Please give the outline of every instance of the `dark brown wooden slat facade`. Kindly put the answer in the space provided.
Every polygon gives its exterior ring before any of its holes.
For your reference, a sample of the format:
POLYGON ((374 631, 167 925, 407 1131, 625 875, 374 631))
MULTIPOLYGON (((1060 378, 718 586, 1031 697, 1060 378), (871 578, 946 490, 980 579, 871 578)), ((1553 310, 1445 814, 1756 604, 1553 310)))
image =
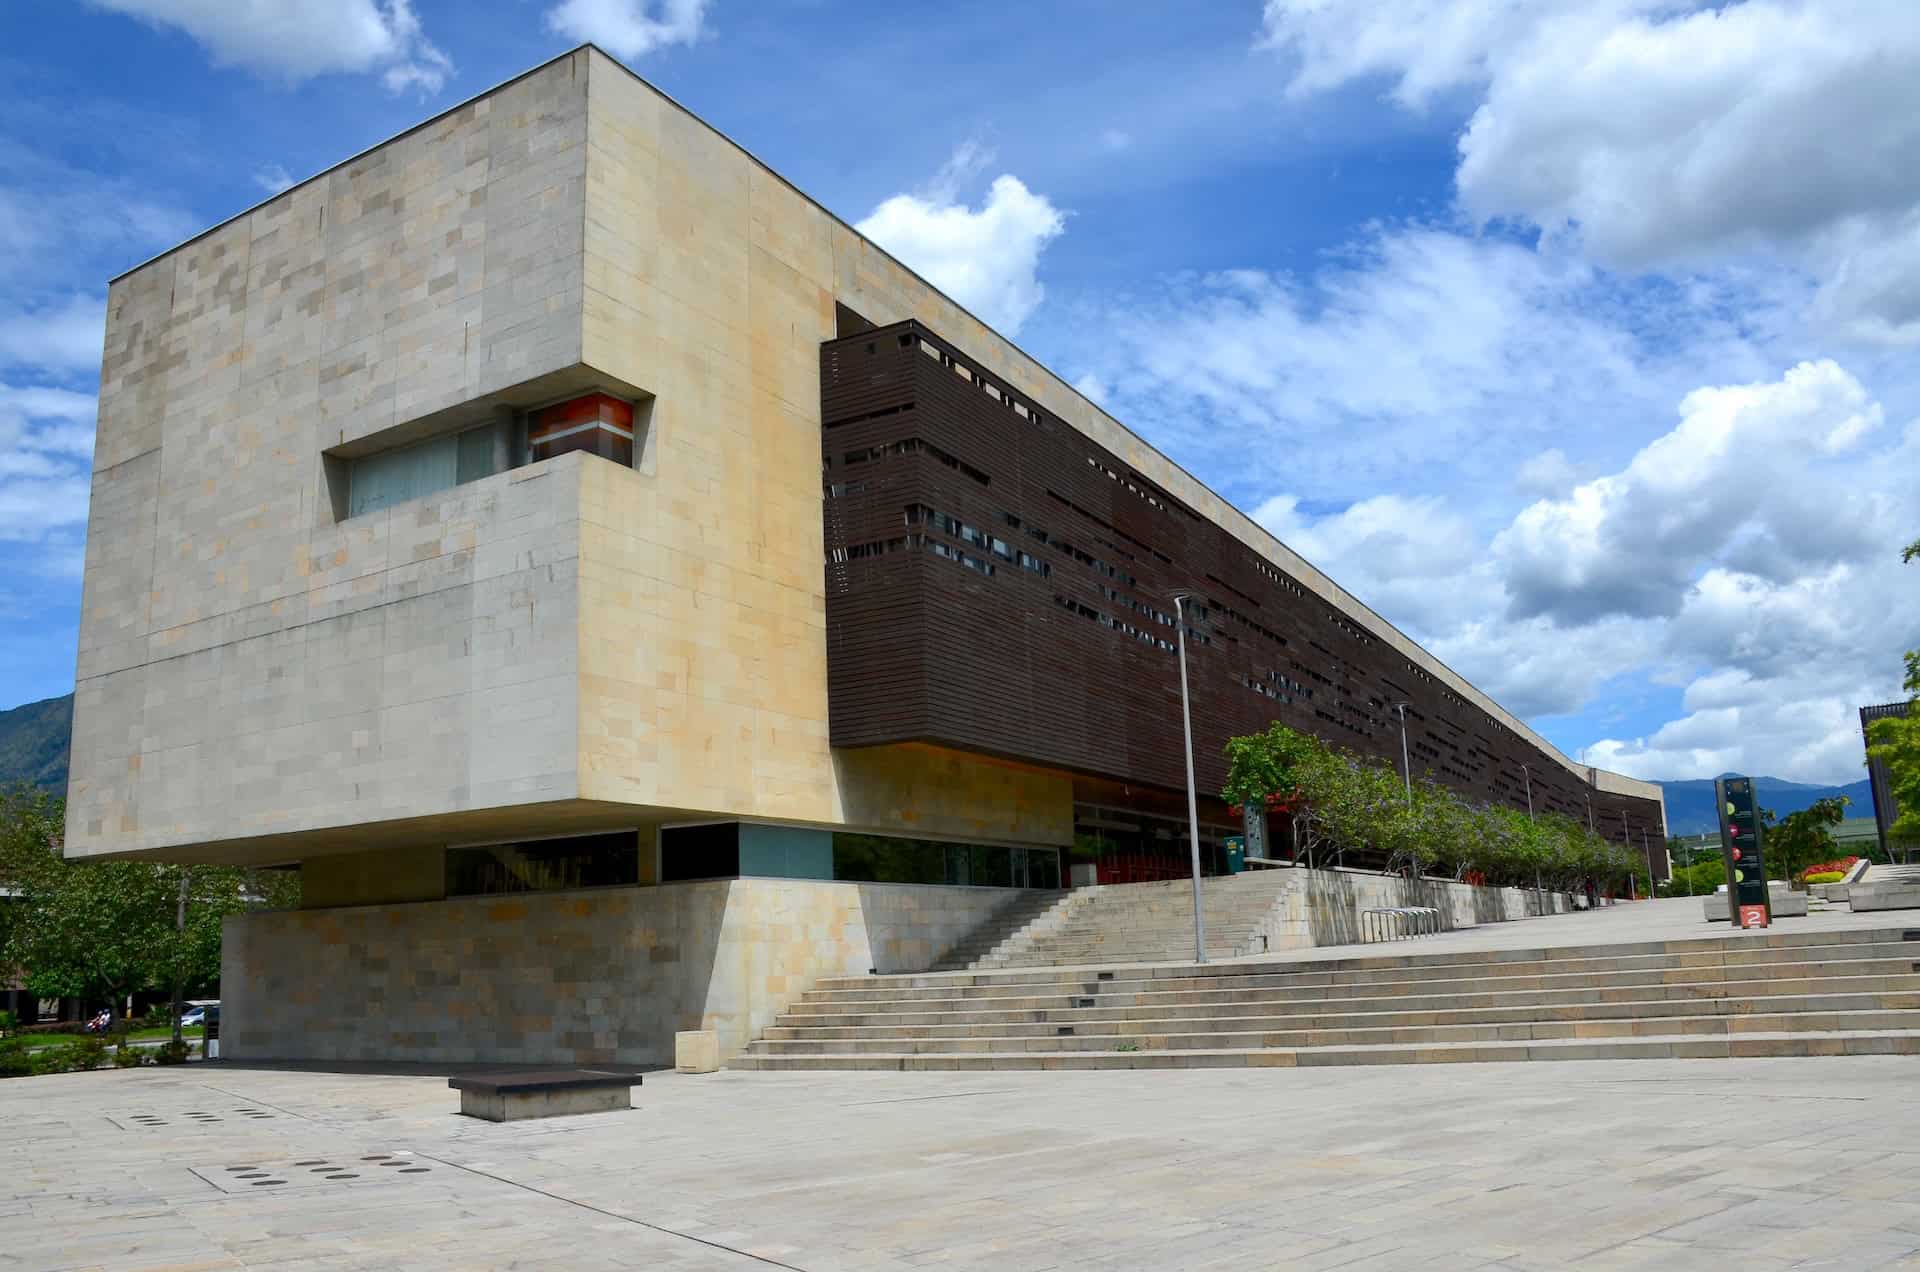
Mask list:
POLYGON ((1589 793, 1598 832, 1641 849, 1643 830, 1661 866, 1663 829, 1656 802, 1597 791, 1522 737, 1403 657, 1388 643, 1071 427, 1007 386, 937 335, 912 322, 850 333, 821 347, 831 743, 842 748, 920 741, 1163 790, 1184 789, 1174 594, 1191 592, 1188 651, 1199 788, 1216 793, 1225 778, 1224 741, 1278 721, 1399 767, 1401 738, 1393 704, 1406 701, 1412 765, 1477 801, 1526 806, 1521 764, 1529 766, 1534 807, 1585 819, 1589 793))

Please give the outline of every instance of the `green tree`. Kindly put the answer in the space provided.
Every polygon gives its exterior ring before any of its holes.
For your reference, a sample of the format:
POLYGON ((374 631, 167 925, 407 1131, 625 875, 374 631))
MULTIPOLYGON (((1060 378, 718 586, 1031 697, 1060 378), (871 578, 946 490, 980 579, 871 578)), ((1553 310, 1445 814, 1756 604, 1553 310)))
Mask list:
POLYGON ((8 905, 0 962, 22 969, 27 989, 41 997, 77 997, 92 1003, 118 1003, 132 992, 173 986, 177 977, 188 989, 212 985, 219 980, 221 922, 227 915, 253 907, 291 908, 299 903, 298 876, 292 872, 159 864, 137 861, 67 861, 60 851, 64 801, 29 788, 16 788, 0 796, 0 866, 19 895, 8 905))
POLYGON ((25 909, 24 897, 19 896, 30 880, 59 865, 58 847, 64 815, 63 800, 44 789, 24 782, 0 788, 0 965, 8 962, 4 956, 11 930, 25 909))
POLYGON ((1222 791, 1223 798, 1232 804, 1262 806, 1271 798, 1289 799, 1301 785, 1303 766, 1313 761, 1327 747, 1318 739, 1275 722, 1265 733, 1231 738, 1224 748, 1228 763, 1228 777, 1222 791))
MULTIPOLYGON (((1920 650, 1909 650, 1904 654, 1905 670, 1903 689, 1909 699, 1909 708, 1905 718, 1892 718, 1875 721, 1868 729, 1868 758, 1885 763, 1888 772, 1890 791, 1900 810, 1900 815, 1888 829, 1888 838, 1920 843, 1920 650)), ((1911 562, 1920 557, 1920 538, 1902 550, 1902 562, 1911 562)))
POLYGON ((1367 852, 1385 860, 1388 870, 1446 874, 1458 879, 1473 873, 1491 883, 1533 886, 1619 888, 1633 875, 1645 879, 1640 854, 1591 834, 1581 821, 1544 812, 1535 817, 1505 806, 1473 806, 1444 784, 1420 776, 1409 785, 1395 766, 1334 748, 1316 738, 1276 724, 1265 733, 1230 740, 1226 748, 1230 774, 1222 795, 1233 803, 1260 803, 1277 796, 1293 802, 1296 841, 1309 863, 1349 852, 1367 852))
POLYGON ((76 996, 91 1003, 120 1002, 127 994, 156 984, 156 957, 172 940, 163 891, 154 867, 138 862, 116 861, 62 865, 30 875, 21 891, 21 905, 9 932, 8 961, 23 969, 26 988, 41 998, 76 996))
POLYGON ((1844 819, 1849 800, 1845 795, 1819 799, 1806 809, 1789 814, 1766 832, 1765 855, 1769 863, 1777 865, 1787 879, 1796 879, 1808 865, 1833 859, 1839 852, 1831 830, 1844 819))

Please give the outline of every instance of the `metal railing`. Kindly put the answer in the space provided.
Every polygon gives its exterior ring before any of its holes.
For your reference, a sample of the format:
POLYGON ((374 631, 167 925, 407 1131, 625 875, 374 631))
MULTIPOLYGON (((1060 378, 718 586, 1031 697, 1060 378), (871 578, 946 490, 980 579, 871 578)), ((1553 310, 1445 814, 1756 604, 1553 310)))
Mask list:
POLYGON ((1367 908, 1360 911, 1362 942, 1406 939, 1437 933, 1440 929, 1440 913, 1437 907, 1421 906, 1367 908))

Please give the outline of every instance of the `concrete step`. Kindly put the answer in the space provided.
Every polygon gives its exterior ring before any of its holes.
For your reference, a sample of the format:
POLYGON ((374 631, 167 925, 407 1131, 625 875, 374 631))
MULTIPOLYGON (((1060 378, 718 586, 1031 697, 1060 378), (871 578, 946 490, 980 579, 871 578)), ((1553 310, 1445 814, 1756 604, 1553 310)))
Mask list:
POLYGON ((1886 1030, 1809 1033, 1760 1033, 1719 1036, 1670 1035, 1638 1037, 1288 1048, 1245 1048, 1087 1052, 1004 1052, 927 1054, 846 1052, 810 1055, 742 1054, 730 1066, 747 1070, 909 1070, 1156 1069, 1219 1067, 1299 1067, 1366 1064, 1448 1063, 1581 1060, 1920 1054, 1920 1030, 1886 1030))
POLYGON ((1440 988, 1464 980, 1505 989, 1544 988, 1577 983, 1616 985, 1720 979, 1897 973, 1914 969, 1920 943, 1752 952, 1761 957, 1741 957, 1728 961, 1700 956, 1662 956, 1505 964, 1490 968, 1467 964, 1332 971, 1302 970, 1300 965, 1255 965, 1217 973, 1194 964, 1173 976, 1140 975, 1127 970, 1064 974, 1041 980, 993 980, 971 983, 914 978, 838 978, 823 982, 803 1000, 811 1003, 913 1001, 1150 992, 1178 992, 1384 988, 1392 986, 1440 988))
POLYGON ((944 1015, 927 1024, 886 1023, 871 1025, 774 1025, 764 1032, 767 1040, 854 1039, 881 1037, 944 1038, 1057 1036, 1063 1028, 1083 1033, 1142 1034, 1156 1032, 1270 1032, 1291 1029, 1397 1028, 1448 1025, 1571 1023, 1657 1017, 1897 1011, 1920 1011, 1920 989, 1901 993, 1776 995, 1736 999, 1721 998, 1638 1000, 1619 1002, 1426 1010, 1248 1012, 1236 1015, 1135 1016, 1085 1012, 1060 1013, 1052 1020, 1010 1019, 959 1021, 944 1015))
MULTIPOLYGON (((1205 965, 1152 959, 1129 964, 823 980, 771 1026, 736 1062, 740 1068, 1119 1068, 1336 1064, 1739 1055, 1920 1054, 1920 930, 1893 927, 1851 932, 1812 932, 1496 951, 1428 951, 1310 960, 1239 959, 1205 965)), ((1065 949, 1130 948, 1090 940, 1065 949)))
POLYGON ((1837 982, 1853 993, 1920 993, 1920 973, 1889 977, 1858 976, 1826 980, 1770 980, 1505 992, 1460 992, 1447 994, 1277 998, 1266 995, 1202 995, 1197 1002, 1176 996, 1135 995, 1132 1002, 1105 1001, 1092 995, 1084 999, 1004 1000, 987 1008, 968 1003, 944 1003, 927 1010, 895 1010, 900 1004, 887 1004, 887 1009, 817 1010, 804 1003, 777 1018, 774 1024, 790 1028, 900 1024, 980 1024, 1020 1020, 1065 1023, 1101 1019, 1172 1019, 1192 1017, 1271 1014, 1279 1007, 1325 1013, 1376 1010, 1440 1011, 1509 1007, 1545 1007, 1605 1003, 1751 999, 1785 995, 1804 996, 1833 991, 1837 982))
POLYGON ((1561 1021, 1337 1029, 1223 1030, 1158 1029, 1135 1033, 1077 1031, 1047 1036, 985 1036, 960 1039, 888 1036, 854 1039, 763 1039, 750 1046, 753 1054, 780 1055, 839 1054, 955 1054, 1045 1052, 1288 1049, 1385 1044, 1428 1045, 1445 1043, 1660 1036, 1724 1036, 1759 1033, 1799 1033, 1920 1031, 1920 1011, 1863 1010, 1859 1011, 1639 1017, 1597 1021, 1561 1021))
MULTIPOLYGON (((1193 903, 1191 880, 1174 880, 1156 883, 1104 886, 1073 891, 1070 903, 1024 927, 1010 932, 990 926, 962 941, 942 958, 940 968, 1042 966, 1083 959, 1174 959, 1191 950, 1193 903)), ((1259 943, 1252 935, 1274 908, 1298 883, 1279 871, 1205 880, 1201 890, 1201 905, 1208 933, 1206 947, 1210 957, 1231 957, 1259 943)))
MULTIPOLYGON (((1914 931, 1913 941, 1920 942, 1920 924, 1913 928, 1894 927, 1828 932, 1775 932, 1743 934, 1737 937, 1699 937, 1672 941, 1539 947, 1512 950, 1412 952, 1325 959, 1277 960, 1226 960, 1206 965, 1210 975, 1271 971, 1278 967, 1320 970, 1432 966, 1438 964, 1495 968, 1509 963, 1673 955, 1702 955, 1720 958, 1754 958, 1765 952, 1811 945, 1842 947, 1865 943, 1900 945, 1909 939, 1906 934, 1914 931)), ((979 983, 983 981, 1044 981, 1072 976, 1091 967, 1112 965, 1094 964, 1085 966, 911 974, 886 978, 891 983, 979 983)), ((1195 967, 1189 960, 1137 960, 1136 972, 1159 976, 1190 975, 1195 967)), ((872 982, 872 977, 835 977, 818 982, 823 987, 872 982)), ((1578 922, 1580 916, 1568 916, 1570 922, 1578 922)))
POLYGON ((898 1011, 925 1012, 949 1009, 1017 1011, 1085 1007, 1135 1007, 1240 1003, 1348 1002, 1369 999, 1509 996, 1516 1001, 1547 1001, 1518 995, 1591 994, 1630 997, 1640 990, 1705 990, 1733 986, 1777 986, 1779 992, 1811 992, 1787 986, 1845 982, 1857 989, 1904 987, 1904 981, 1920 979, 1907 959, 1877 959, 1764 967, 1706 967, 1585 975, 1576 974, 1490 979, 1467 977, 1451 980, 1305 985, 1261 983, 1253 977, 1195 988, 1167 987, 1156 981, 1087 982, 1078 986, 984 987, 968 993, 918 987, 905 994, 815 991, 804 996, 790 1011, 821 1015, 898 1011))

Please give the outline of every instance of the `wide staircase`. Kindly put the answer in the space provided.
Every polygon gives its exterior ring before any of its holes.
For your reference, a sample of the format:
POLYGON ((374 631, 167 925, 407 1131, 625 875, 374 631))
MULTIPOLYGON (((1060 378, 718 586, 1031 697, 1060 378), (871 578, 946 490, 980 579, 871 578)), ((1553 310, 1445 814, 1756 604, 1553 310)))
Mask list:
MULTIPOLYGON (((1191 956, 1194 945, 1192 880, 1114 885, 1055 893, 1005 912, 988 927, 966 939, 936 965, 936 971, 1169 961, 1191 956)), ((1208 958, 1226 959, 1267 952, 1260 937, 1271 910, 1298 881, 1295 871, 1272 870, 1203 879, 1202 901, 1208 958)))
POLYGON ((1755 934, 1665 942, 1504 951, 1431 952, 1291 962, 1173 963, 1102 970, 1065 968, 825 979, 731 1064, 742 1069, 1009 1069, 1282 1066, 1528 1060, 1920 1053, 1920 929, 1755 934))

